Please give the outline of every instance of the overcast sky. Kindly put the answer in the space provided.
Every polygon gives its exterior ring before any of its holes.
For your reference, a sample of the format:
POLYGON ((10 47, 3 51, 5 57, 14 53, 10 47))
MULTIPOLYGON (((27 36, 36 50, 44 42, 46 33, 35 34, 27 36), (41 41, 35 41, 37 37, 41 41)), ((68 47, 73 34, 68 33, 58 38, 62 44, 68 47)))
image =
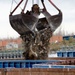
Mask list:
MULTIPOLYGON (((67 32, 69 33, 67 34, 72 33, 74 32, 75 34, 75 0, 52 0, 61 10, 63 14, 63 19, 62 23, 58 29, 55 31, 59 31, 59 29, 61 29, 63 33, 63 29, 66 33, 67 32)), ((11 26, 9 22, 9 15, 11 10, 12 0, 0 0, 0 38, 3 38, 14 37, 14 38, 19 36, 19 35, 11 26)), ((53 15, 58 13, 56 9, 47 1, 49 0, 44 0, 45 2, 46 7, 47 9, 50 13, 51 14, 53 15)), ((29 0, 28 4, 27 5, 26 9, 29 9, 30 11, 30 7, 32 6, 30 6, 32 2, 31 1, 33 0, 29 0)), ((14 8, 16 4, 15 3, 14 1, 12 9, 14 8)), ((20 13, 20 8, 15 12, 20 13)), ((14 0, 18 2, 21 0, 14 0)), ((41 3, 40 6, 42 9, 41 3)), ((22 7, 23 3, 22 5, 19 7, 22 7)))

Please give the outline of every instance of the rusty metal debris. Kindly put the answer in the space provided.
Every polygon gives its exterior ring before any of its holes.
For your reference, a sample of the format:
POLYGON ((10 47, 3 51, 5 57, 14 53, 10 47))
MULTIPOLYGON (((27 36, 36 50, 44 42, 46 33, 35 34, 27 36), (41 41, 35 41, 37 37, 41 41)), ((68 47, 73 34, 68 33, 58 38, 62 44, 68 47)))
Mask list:
POLYGON ((44 2, 44 0, 41 0, 42 4, 44 8, 42 9, 41 10, 38 4, 33 4, 32 9, 31 11, 26 11, 28 12, 24 13, 25 8, 28 1, 29 0, 26 0, 26 3, 23 10, 22 10, 21 14, 13 15, 14 12, 19 6, 22 2, 24 0, 21 0, 21 1, 10 14, 9 17, 10 23, 13 29, 14 29, 19 33, 21 37, 24 42, 24 46, 25 52, 23 54, 26 60, 31 59, 35 59, 33 60, 40 59, 47 59, 48 55, 50 37, 52 36, 52 34, 57 28, 61 23, 62 21, 62 14, 61 10, 60 10, 53 4, 51 0, 49 0, 50 2, 59 12, 57 15, 53 15, 53 16, 49 13, 48 12, 46 9, 44 2), (46 17, 42 18, 39 18, 40 13, 41 13, 46 17))

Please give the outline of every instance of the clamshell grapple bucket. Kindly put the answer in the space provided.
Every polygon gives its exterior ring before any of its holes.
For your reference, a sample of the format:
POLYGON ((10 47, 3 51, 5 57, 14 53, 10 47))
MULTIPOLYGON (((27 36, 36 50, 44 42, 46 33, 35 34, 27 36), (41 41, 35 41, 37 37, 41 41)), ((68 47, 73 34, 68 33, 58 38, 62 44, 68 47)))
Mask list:
POLYGON ((32 15, 24 14, 20 14, 16 15, 12 16, 14 15, 10 16, 9 17, 10 23, 13 28, 14 29, 21 35, 27 33, 25 32, 30 32, 34 33, 34 31, 36 24, 38 20, 37 18, 32 15))
POLYGON ((40 8, 40 5, 36 4, 34 4, 34 0, 31 1, 33 2, 32 5, 31 10, 27 10, 25 14, 24 11, 26 7, 27 3, 29 0, 26 0, 26 2, 24 6, 24 7, 20 13, 21 14, 13 15, 13 14, 23 1, 24 0, 21 0, 18 4, 14 9, 11 13, 10 11, 9 20, 11 25, 13 29, 17 31, 20 35, 24 43, 23 46, 24 44, 24 50, 25 50, 23 54, 23 56, 24 56, 26 60, 34 60, 38 59, 38 60, 42 59, 42 60, 46 59, 44 60, 48 59, 49 48, 50 40, 51 36, 52 38, 52 33, 59 27, 62 21, 62 13, 60 9, 50 0, 49 1, 58 11, 59 13, 55 15, 51 15, 46 9, 44 2, 44 0, 38 0, 36 1, 41 1, 42 5, 43 5, 43 9, 40 8), (42 18, 40 18, 40 14, 42 14, 45 16, 42 18))
POLYGON ((39 19, 37 24, 36 27, 38 30, 39 31, 43 30, 48 27, 49 27, 49 25, 47 19, 44 17, 39 19))
POLYGON ((48 27, 48 25, 51 29, 53 33, 58 27, 61 23, 62 21, 62 13, 60 9, 58 8, 57 7, 57 6, 53 4, 51 0, 49 0, 52 5, 57 9, 59 13, 55 15, 50 15, 52 14, 48 13, 44 4, 44 0, 41 0, 43 6, 45 10, 44 12, 42 8, 42 12, 39 7, 40 6, 38 6, 35 4, 33 4, 32 9, 30 12, 29 10, 27 14, 27 11, 25 14, 24 11, 27 4, 28 0, 26 0, 26 2, 23 9, 20 14, 14 15, 13 14, 23 1, 24 0, 21 0, 17 6, 15 8, 10 14, 9 17, 10 23, 13 29, 15 30, 21 35, 31 32, 31 33, 35 33, 35 29, 39 30, 37 31, 43 30, 43 29, 48 27), (38 14, 39 12, 39 16, 41 12, 45 17, 46 18, 41 18, 41 19, 35 14, 38 14), (34 6, 34 10, 33 8, 34 6))

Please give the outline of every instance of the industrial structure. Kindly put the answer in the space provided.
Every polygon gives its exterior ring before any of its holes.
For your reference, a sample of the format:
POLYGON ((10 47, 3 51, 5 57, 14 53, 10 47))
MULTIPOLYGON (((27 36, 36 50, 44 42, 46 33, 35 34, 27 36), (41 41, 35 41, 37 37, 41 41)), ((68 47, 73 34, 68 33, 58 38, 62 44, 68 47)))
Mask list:
POLYGON ((20 14, 13 15, 13 14, 21 4, 23 1, 24 0, 21 0, 14 9, 14 10, 10 12, 9 19, 11 25, 13 29, 17 31, 20 35, 22 39, 24 42, 24 44, 25 50, 23 54, 26 60, 32 59, 32 60, 36 59, 37 60, 46 59, 48 58, 49 46, 50 42, 49 42, 51 37, 53 33, 60 25, 62 21, 62 13, 60 9, 50 0, 49 1, 56 9, 57 11, 58 9, 58 14, 54 15, 51 15, 47 10, 45 6, 44 0, 40 0, 43 7, 43 8, 42 10, 38 3, 36 3, 35 5, 34 0, 32 0, 32 2, 31 11, 28 10, 27 12, 24 12, 27 4, 29 0, 26 0, 24 7, 20 13, 20 14), (44 16, 43 18, 39 18, 40 14, 43 14, 44 16))
POLYGON ((47 9, 46 9, 44 0, 40 0, 42 4, 43 8, 42 10, 40 6, 39 8, 39 4, 34 4, 34 0, 32 0, 32 8, 31 6, 32 10, 31 11, 27 11, 25 14, 24 11, 29 0, 26 0, 24 7, 21 12, 20 14, 13 15, 13 14, 15 11, 20 5, 23 1, 24 0, 21 0, 18 4, 14 9, 11 13, 10 11, 9 20, 11 25, 13 29, 17 31, 20 35, 24 43, 24 50, 16 50, 0 51, 0 75, 40 75, 38 74, 43 75, 75 75, 75 52, 74 50, 68 51, 69 50, 63 51, 62 51, 64 48, 60 51, 57 52, 57 56, 59 57, 53 58, 48 58, 49 42, 53 32, 59 27, 62 21, 62 13, 60 9, 50 0, 49 1, 59 12, 59 13, 55 15, 50 15, 52 14, 48 13, 47 9), (44 18, 39 18, 38 16, 42 13, 44 16, 44 18))

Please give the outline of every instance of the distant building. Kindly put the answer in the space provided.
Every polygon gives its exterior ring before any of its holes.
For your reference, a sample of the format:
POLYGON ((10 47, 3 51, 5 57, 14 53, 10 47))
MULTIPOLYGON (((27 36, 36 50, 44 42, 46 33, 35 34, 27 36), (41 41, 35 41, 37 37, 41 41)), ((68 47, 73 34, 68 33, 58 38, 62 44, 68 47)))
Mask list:
POLYGON ((13 46, 13 48, 17 48, 21 47, 22 43, 22 39, 20 38, 15 39, 9 38, 11 39, 1 39, 0 42, 0 50, 11 49, 13 46))
POLYGON ((55 43, 62 42, 63 41, 63 37, 61 36, 52 36, 50 39, 50 43, 55 43))
POLYGON ((18 49, 19 48, 17 43, 11 42, 12 43, 8 43, 6 46, 6 49, 18 49))
POLYGON ((7 43, 8 45, 8 42, 5 38, 4 40, 0 40, 0 50, 4 50, 6 45, 7 43))
MULTIPOLYGON (((9 38, 11 39, 4 39, 0 40, 0 50, 12 49, 13 47, 13 49, 16 48, 22 48, 23 47, 22 44, 22 39, 20 38, 15 39, 9 38)), ((50 39, 50 43, 57 43, 63 41, 63 37, 61 36, 52 36, 50 39)))

